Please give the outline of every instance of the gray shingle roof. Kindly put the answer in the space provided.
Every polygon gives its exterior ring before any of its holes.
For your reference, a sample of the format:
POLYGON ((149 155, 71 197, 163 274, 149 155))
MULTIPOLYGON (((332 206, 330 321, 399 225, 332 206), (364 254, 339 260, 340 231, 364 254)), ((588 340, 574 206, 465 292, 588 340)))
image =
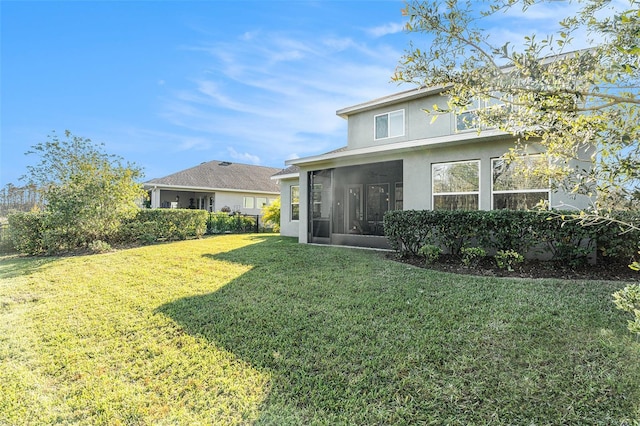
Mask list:
POLYGON ((153 179, 145 183, 146 186, 161 185, 200 188, 221 189, 251 191, 280 192, 278 184, 269 178, 282 169, 267 167, 227 162, 214 160, 214 161, 205 162, 197 166, 174 173, 165 177, 153 179))
POLYGON ((283 176, 285 175, 299 173, 300 170, 298 166, 293 165, 281 170, 277 173, 273 175, 274 178, 279 176, 283 176))

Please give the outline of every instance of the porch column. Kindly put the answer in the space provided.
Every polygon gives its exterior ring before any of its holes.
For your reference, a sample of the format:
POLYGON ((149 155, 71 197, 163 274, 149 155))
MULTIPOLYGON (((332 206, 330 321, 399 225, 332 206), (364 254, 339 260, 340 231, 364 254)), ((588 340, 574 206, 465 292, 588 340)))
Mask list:
POLYGON ((151 208, 159 208, 160 206, 160 194, 161 190, 157 188, 154 187, 151 191, 151 208))

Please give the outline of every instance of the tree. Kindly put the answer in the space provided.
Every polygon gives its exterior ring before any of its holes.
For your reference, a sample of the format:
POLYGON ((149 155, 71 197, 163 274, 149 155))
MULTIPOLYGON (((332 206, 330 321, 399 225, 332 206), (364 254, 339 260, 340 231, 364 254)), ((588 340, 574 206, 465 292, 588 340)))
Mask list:
MULTIPOLYGON (((558 32, 540 38, 534 34, 526 37, 520 47, 507 42, 500 45, 491 44, 490 34, 479 27, 480 22, 518 5, 525 11, 534 4, 551 3, 544 0, 495 0, 487 2, 430 0, 425 2, 411 1, 403 12, 409 17, 407 31, 426 33, 434 37, 432 44, 424 51, 411 45, 398 66, 393 79, 425 86, 442 86, 449 97, 449 111, 464 113, 473 102, 483 102, 486 108, 476 110, 473 118, 479 126, 496 127, 517 137, 518 143, 514 152, 531 140, 543 145, 550 160, 550 167, 535 172, 548 176, 554 186, 561 186, 575 193, 598 194, 593 213, 581 212, 578 218, 585 225, 606 221, 625 230, 638 229, 637 223, 617 221, 606 213, 606 209, 626 207, 639 211, 640 189, 640 4, 637 0, 627 0, 625 10, 615 10, 609 0, 579 0, 577 13, 560 20, 558 32), (587 33, 589 49, 575 50, 574 37, 587 33), (580 161, 586 162, 582 167, 570 165, 580 161), (477 10, 487 3, 486 10, 477 10)), ((631 332, 639 332, 640 314, 637 286, 629 286, 613 295, 618 307, 635 315, 635 321, 628 322, 631 332)), ((639 270, 640 264, 634 261, 629 267, 639 270)))
POLYGON ((280 196, 271 203, 272 204, 267 205, 262 208, 262 218, 265 224, 271 224, 275 232, 280 232, 281 201, 280 196))
POLYGON ((49 239, 55 241, 60 248, 75 248, 99 240, 109 240, 115 237, 120 228, 123 220, 134 215, 138 209, 138 205, 147 195, 139 181, 142 176, 142 170, 133 164, 124 162, 121 158, 103 152, 103 144, 95 144, 89 139, 72 135, 70 131, 65 131, 65 138, 60 138, 54 133, 44 142, 36 144, 27 154, 40 156, 40 162, 36 165, 27 167, 28 174, 21 178, 41 189, 47 215, 46 227, 49 239))
POLYGON ((638 92, 640 85, 640 8, 637 0, 628 0, 628 10, 615 10, 607 0, 578 0, 578 12, 561 20, 557 34, 526 36, 520 46, 508 42, 498 45, 492 44, 491 35, 479 26, 501 12, 520 6, 525 11, 534 4, 552 2, 543 0, 496 0, 488 2, 430 0, 425 2, 411 1, 403 12, 408 16, 407 31, 431 35, 434 41, 424 51, 412 44, 401 60, 393 78, 400 82, 411 82, 423 86, 442 86, 450 98, 448 111, 438 110, 436 106, 431 113, 464 112, 475 101, 488 107, 474 111, 474 118, 480 126, 496 127, 517 137, 516 151, 531 141, 541 144, 552 161, 551 167, 536 171, 551 177, 554 187, 560 186, 575 193, 598 194, 596 209, 624 204, 637 209, 640 198, 640 99, 638 92), (588 49, 574 50, 574 38, 588 33, 588 49), (486 10, 477 9, 487 4, 486 10))

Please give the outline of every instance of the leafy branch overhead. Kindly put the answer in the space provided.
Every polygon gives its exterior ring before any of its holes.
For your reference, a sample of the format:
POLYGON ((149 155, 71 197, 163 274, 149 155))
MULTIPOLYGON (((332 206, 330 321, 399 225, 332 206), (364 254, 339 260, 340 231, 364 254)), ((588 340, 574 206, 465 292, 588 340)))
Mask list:
POLYGON ((424 2, 410 1, 403 12, 409 18, 406 28, 409 32, 426 34, 433 39, 423 50, 412 43, 401 60, 393 78, 399 82, 408 82, 423 86, 441 86, 450 97, 449 110, 434 108, 430 113, 462 112, 473 109, 479 128, 493 127, 515 135, 523 148, 525 144, 538 143, 544 147, 549 157, 555 159, 545 172, 556 186, 561 186, 574 192, 592 195, 598 192, 600 207, 638 202, 640 190, 640 96, 640 8, 637 0, 614 4, 604 0, 584 0, 572 3, 579 5, 575 13, 560 19, 557 33, 542 36, 535 34, 524 37, 521 43, 507 42, 497 45, 483 26, 498 14, 519 9, 525 13, 531 8, 551 3, 555 5, 569 2, 526 0, 497 0, 489 3, 449 0, 445 2, 433 0, 424 2), (486 108, 476 108, 479 100, 486 108), (487 5, 484 10, 477 11, 483 4, 487 5))

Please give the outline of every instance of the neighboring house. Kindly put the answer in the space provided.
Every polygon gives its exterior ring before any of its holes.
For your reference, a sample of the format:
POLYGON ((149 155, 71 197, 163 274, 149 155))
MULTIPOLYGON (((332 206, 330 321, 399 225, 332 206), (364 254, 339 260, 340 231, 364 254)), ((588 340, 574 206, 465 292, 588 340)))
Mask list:
MULTIPOLYGON (((514 137, 496 129, 478 129, 473 125, 472 112, 456 115, 452 113, 440 115, 435 121, 425 111, 437 104, 441 110, 447 110, 447 98, 443 96, 441 87, 410 90, 339 110, 336 114, 348 120, 347 146, 329 153, 286 161, 287 167, 272 178, 279 181, 281 190, 281 234, 298 238, 301 243, 317 243, 371 247, 387 247, 382 224, 384 212, 394 209, 483 209, 524 209, 533 207, 542 199, 552 206, 571 205, 581 208, 587 205, 587 198, 575 199, 568 194, 550 191, 548 180, 515 174, 516 163, 508 164, 500 158, 514 146, 514 137)), ((532 155, 527 161, 539 161, 543 158, 532 155)), ((531 155, 541 148, 529 145, 531 155)))
POLYGON ((270 177, 281 169, 220 161, 209 161, 188 169, 160 178, 153 179, 143 184, 144 188, 150 192, 151 208, 189 208, 206 210, 211 212, 228 210, 245 214, 256 215, 260 214, 263 206, 270 204, 279 196, 279 187, 270 177))

